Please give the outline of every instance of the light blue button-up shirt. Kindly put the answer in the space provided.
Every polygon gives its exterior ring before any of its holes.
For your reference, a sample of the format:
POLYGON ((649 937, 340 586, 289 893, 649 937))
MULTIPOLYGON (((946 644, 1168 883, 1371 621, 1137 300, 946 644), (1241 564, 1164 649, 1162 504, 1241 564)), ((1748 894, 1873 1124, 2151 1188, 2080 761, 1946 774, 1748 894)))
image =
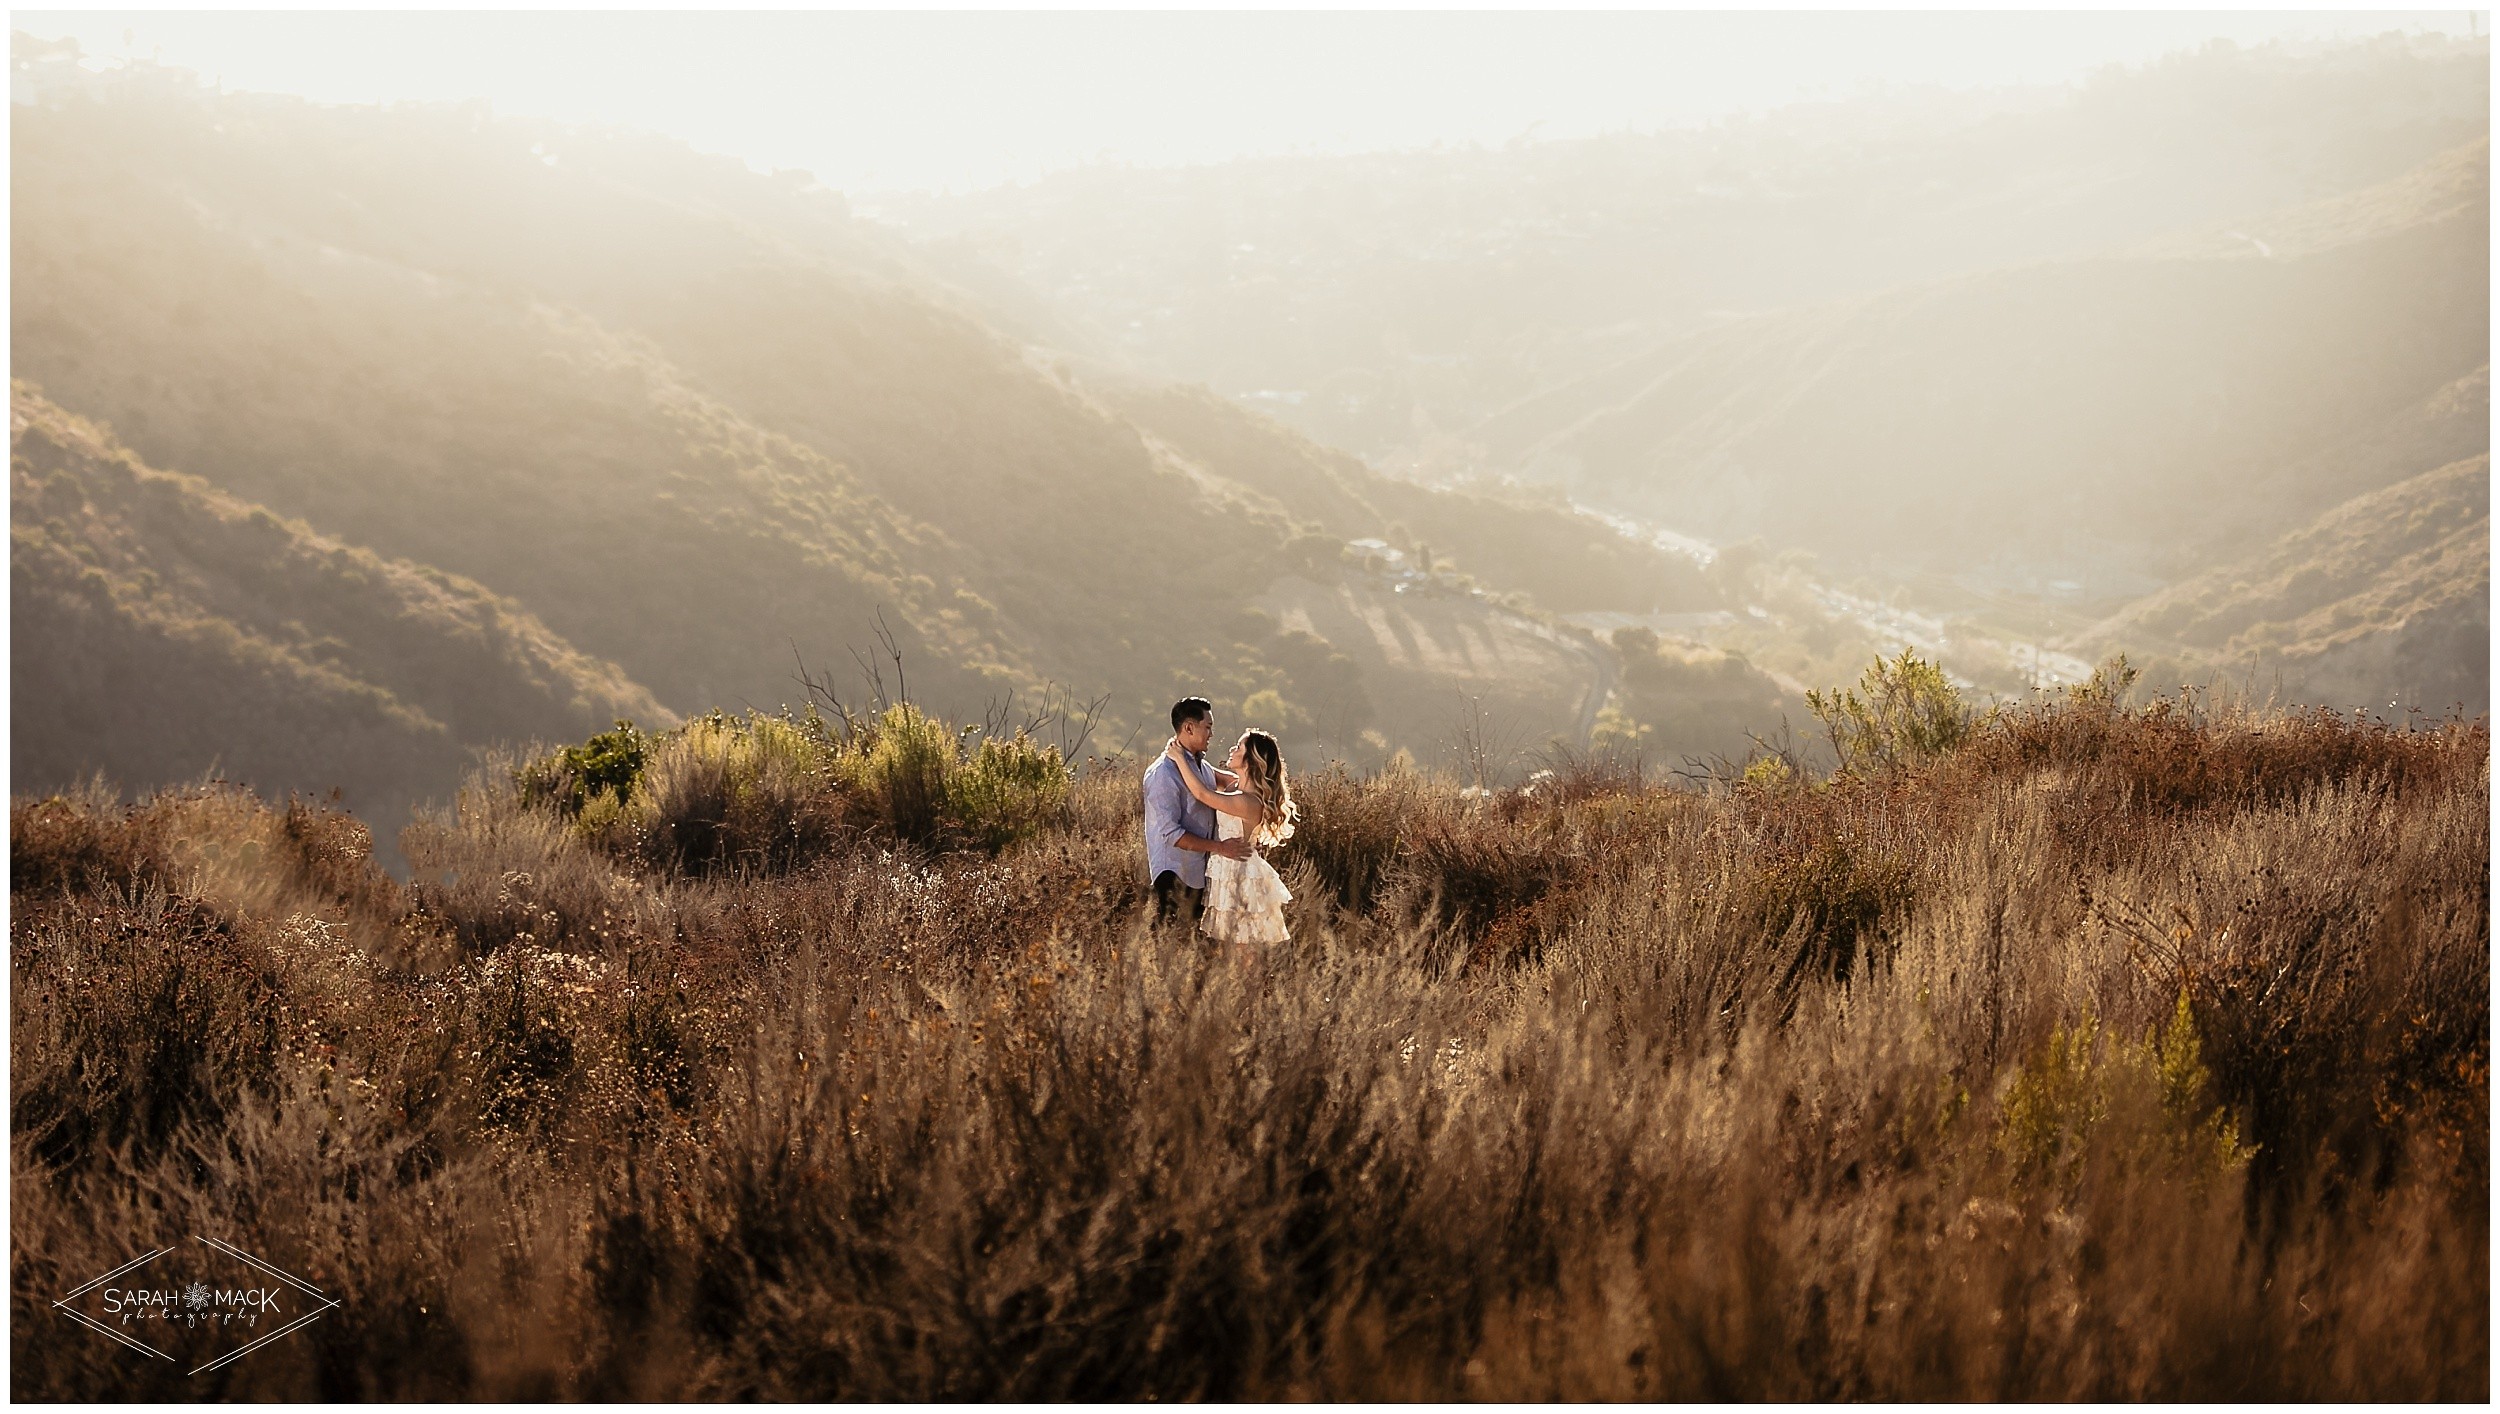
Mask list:
MULTIPOLYGON (((1168 870, 1189 888, 1205 888, 1208 855, 1179 848, 1177 841, 1184 832, 1209 840, 1216 839, 1216 811, 1198 802, 1187 790, 1169 754, 1163 754, 1143 773, 1144 821, 1149 882, 1168 870)), ((1212 770, 1200 755, 1192 754, 1193 768, 1211 792, 1219 787, 1212 770)))

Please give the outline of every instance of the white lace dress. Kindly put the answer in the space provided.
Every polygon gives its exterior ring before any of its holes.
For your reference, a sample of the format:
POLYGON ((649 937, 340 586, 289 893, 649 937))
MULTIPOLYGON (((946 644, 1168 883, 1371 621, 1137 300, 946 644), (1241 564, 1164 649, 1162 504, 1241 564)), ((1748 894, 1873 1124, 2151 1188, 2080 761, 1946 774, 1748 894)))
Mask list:
MULTIPOLYGON (((1249 858, 1237 861, 1218 855, 1209 857, 1201 932, 1220 941, 1246 943, 1277 943, 1289 940, 1283 907, 1293 897, 1277 870, 1255 851, 1249 858)), ((1247 823, 1239 817, 1221 813, 1218 819, 1218 840, 1242 838, 1247 823)))

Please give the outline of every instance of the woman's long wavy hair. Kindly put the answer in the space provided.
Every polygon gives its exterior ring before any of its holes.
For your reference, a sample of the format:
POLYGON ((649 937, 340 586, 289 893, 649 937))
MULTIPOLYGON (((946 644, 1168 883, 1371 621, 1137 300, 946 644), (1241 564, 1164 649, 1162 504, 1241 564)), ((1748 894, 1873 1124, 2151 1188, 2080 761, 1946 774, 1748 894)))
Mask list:
POLYGON ((1291 797, 1288 772, 1275 736, 1262 729, 1250 728, 1242 734, 1244 786, 1261 798, 1264 808, 1252 842, 1261 847, 1273 847, 1292 837, 1299 812, 1291 797))

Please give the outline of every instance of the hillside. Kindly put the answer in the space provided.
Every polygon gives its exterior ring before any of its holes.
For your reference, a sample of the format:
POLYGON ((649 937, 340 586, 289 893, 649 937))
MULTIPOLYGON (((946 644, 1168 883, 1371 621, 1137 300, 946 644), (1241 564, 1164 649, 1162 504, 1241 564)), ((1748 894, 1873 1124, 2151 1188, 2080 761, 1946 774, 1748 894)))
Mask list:
POLYGON ((2011 266, 2103 254, 2372 187, 2488 132, 2489 44, 2390 36, 2316 49, 2218 45, 2137 68, 2102 72, 2077 88, 1957 92, 1911 87, 1670 130, 1470 149, 1242 160, 1186 169, 1089 168, 975 194, 875 197, 874 209, 919 239, 923 257, 991 290, 1018 288, 1085 352, 1245 398, 1320 440, 1388 464, 1462 473, 1484 463, 1467 446, 1485 413, 1727 319, 2011 266))
MULTIPOLYGON (((953 578, 909 579, 900 548, 941 538, 878 501, 846 466, 760 426, 691 385, 650 342, 535 294, 527 282, 565 232, 559 214, 685 248, 736 228, 687 216, 659 232, 588 178, 589 200, 571 211, 529 186, 544 168, 511 133, 478 132, 459 114, 400 119, 268 100, 211 99, 169 79, 97 100, 18 110, 14 132, 13 359, 65 406, 106 419, 140 454, 379 550, 467 575, 518 599, 586 650, 618 661, 678 711, 787 696, 792 640, 820 657, 840 651, 826 628, 858 637, 880 603, 912 634, 913 660, 932 690, 971 677, 966 652, 922 601, 950 596, 953 578)), ((587 269, 618 253, 584 238, 574 252, 587 269)))
POLYGON ((18 789, 36 793, 74 785, 98 771, 120 786, 178 783, 215 772, 274 795, 342 789, 346 803, 376 821, 399 821, 414 800, 443 795, 478 745, 573 737, 625 715, 656 726, 674 717, 613 664, 585 656, 514 603, 458 576, 354 546, 184 475, 149 468, 94 424, 66 413, 22 381, 11 389, 11 773, 18 789))
POLYGON ((2144 661, 2159 682, 2220 674, 2298 702, 2419 708, 2436 714, 2460 705, 2472 715, 2489 709, 2490 479, 2487 453, 2360 495, 2248 557, 2174 585, 2094 627, 2077 641, 2078 652, 2127 651, 2144 661))
POLYGON ((1381 540, 1408 557, 1429 556, 1487 584, 1525 591, 1539 606, 1561 613, 1598 608, 1640 613, 1720 607, 1724 589, 1690 559, 1623 536, 1595 519, 1548 501, 1429 487, 1379 473, 1354 456, 1316 443, 1203 387, 1153 383, 1091 368, 1085 383, 1122 416, 1151 433, 1200 469, 1253 493, 1283 514, 1309 517, 1313 528, 1338 541, 1381 540))
POLYGON ((1172 170, 1090 169, 970 196, 866 198, 933 267, 1050 319, 1030 325, 1087 354, 1085 381, 1129 417, 1213 468, 1232 446, 1231 481, 1288 486, 1368 536, 1510 585, 1595 630, 1642 626, 1677 646, 1740 652, 1794 686, 1906 646, 1944 659, 1967 684, 2006 693, 2090 671, 2062 645, 2138 600, 2283 536, 2355 497, 2488 450, 2488 43, 2392 36, 2317 46, 2211 47, 2063 89, 1892 93, 1793 106, 1696 129, 1463 150, 1263 159, 1172 170), (1244 449, 1218 412, 1160 384, 1171 374, 1417 482, 1478 489, 1515 512, 1487 546, 1390 505, 1342 453, 1326 475, 1264 436, 1244 449), (1692 545, 1706 565, 1616 572, 1616 553, 1576 549, 1520 507, 1601 512, 1648 543, 1692 545), (1121 367, 1149 390, 1118 392, 1121 367))
POLYGON ((1611 616, 1708 613, 1725 608, 1736 575, 1625 535, 1584 512, 1513 491, 1505 496, 1428 487, 1377 473, 1355 457, 1316 444, 1203 388, 1147 384, 1095 367, 1086 384, 1229 498, 1282 513, 1290 505, 1366 574, 1293 576, 1270 585, 1257 604, 1288 629, 1313 634, 1362 664, 1366 679, 1410 683, 1409 707, 1457 734, 1457 721, 1535 748, 1533 723, 1507 712, 1481 724, 1440 686, 1454 681, 1463 695, 1499 697, 1502 683, 1520 678, 1590 684, 1573 705, 1572 739, 1588 739, 1609 710, 1625 730, 1605 734, 1599 745, 1637 751, 1654 765, 1747 753, 1752 737, 1802 708, 1791 692, 1736 654, 1688 643, 1664 648, 1652 634, 1604 640, 1533 613, 1482 613, 1478 585, 1512 586, 1555 613, 1598 610, 1611 616))
MULTIPOLYGON (((793 701, 792 648, 866 699, 847 649, 870 647, 879 612, 896 629, 912 696, 961 717, 1050 685, 1109 696, 1099 742, 1150 731, 1180 691, 1207 692, 1232 721, 1255 698, 1334 725, 1305 755, 1436 751, 1462 691, 1518 718, 1533 741, 1586 728, 1605 648, 1549 627, 1503 574, 1564 590, 1500 503, 1375 484, 1397 519, 1475 579, 1433 610, 1449 633, 1520 646, 1458 674, 1366 649, 1399 638, 1403 599, 1380 597, 1383 628, 1343 644, 1321 639, 1263 596, 1287 580, 1326 595, 1394 596, 1323 529, 1340 518, 1318 486, 1206 476, 1198 429, 1149 434, 1058 366, 989 326, 968 296, 799 174, 765 178, 665 143, 441 108, 352 109, 208 92, 189 77, 144 68, 54 85, 13 124, 13 358, 63 406, 107 421, 140 455, 372 549, 467 576, 524 605, 580 650, 612 661, 677 713, 793 701)), ((1548 517, 1546 546, 1590 548, 1602 567, 1587 592, 1658 596, 1645 561, 1592 522, 1548 517)), ((1223 434, 1273 448, 1277 429, 1234 425, 1223 434)))
POLYGON ((1518 447, 1517 470, 1717 539, 1762 535, 1861 569, 2035 576, 2081 583, 2086 600, 2116 601, 2210 562, 2218 545, 2275 534, 2368 487, 2330 476, 2279 483, 2274 472, 2400 418, 2488 360, 2488 145, 2436 162, 2440 174, 2471 174, 2466 190, 2426 180, 2396 190, 2433 198, 2275 257, 2101 257, 2000 270, 1757 319, 1675 341, 1586 381, 1523 402, 1487 421, 1485 443, 1518 447))
POLYGON ((2245 217, 2221 227, 2147 243, 2138 253, 2155 256, 2218 255, 2247 259, 2278 259, 2310 254, 2380 237, 2444 217, 2469 217, 2488 204, 2490 143, 2487 135, 2436 156, 2384 182, 2313 203, 2245 217))
POLYGON ((2490 448, 2490 378, 2487 364, 2439 388, 2380 424, 2360 426, 2346 436, 2326 442, 2262 478, 2273 504, 2258 506, 2265 514, 2259 524, 2287 529, 2312 507, 2329 507, 2358 494, 2387 487, 2428 470, 2487 453, 2490 448))

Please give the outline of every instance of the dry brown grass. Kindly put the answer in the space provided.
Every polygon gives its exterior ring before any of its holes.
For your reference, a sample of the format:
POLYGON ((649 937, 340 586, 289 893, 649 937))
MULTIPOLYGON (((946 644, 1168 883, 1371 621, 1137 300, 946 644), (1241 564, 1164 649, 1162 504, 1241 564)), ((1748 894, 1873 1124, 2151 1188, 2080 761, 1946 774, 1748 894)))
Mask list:
POLYGON ((1954 756, 1882 779, 1683 792, 1594 777, 1479 801, 1413 774, 1308 777, 1293 945, 1247 963, 1147 926, 1131 772, 1089 777, 1055 829, 993 858, 860 840, 783 873, 650 872, 492 790, 408 840, 429 880, 404 891, 363 863, 353 822, 215 791, 13 804, 14 1394, 20 1397, 1791 1398, 2484 1398, 2488 1391, 2488 733, 2480 723, 2404 733, 2349 721, 2071 702, 1999 719, 1954 756), (196 1382, 157 1373, 51 1316, 48 1300, 159 1233, 200 1229, 322 1277, 345 1307, 302 1333, 196 1382), (2253 1160, 2207 1142, 2227 1122, 2253 1160), (2193 1024, 2161 1041, 2184 992, 2193 1024))

